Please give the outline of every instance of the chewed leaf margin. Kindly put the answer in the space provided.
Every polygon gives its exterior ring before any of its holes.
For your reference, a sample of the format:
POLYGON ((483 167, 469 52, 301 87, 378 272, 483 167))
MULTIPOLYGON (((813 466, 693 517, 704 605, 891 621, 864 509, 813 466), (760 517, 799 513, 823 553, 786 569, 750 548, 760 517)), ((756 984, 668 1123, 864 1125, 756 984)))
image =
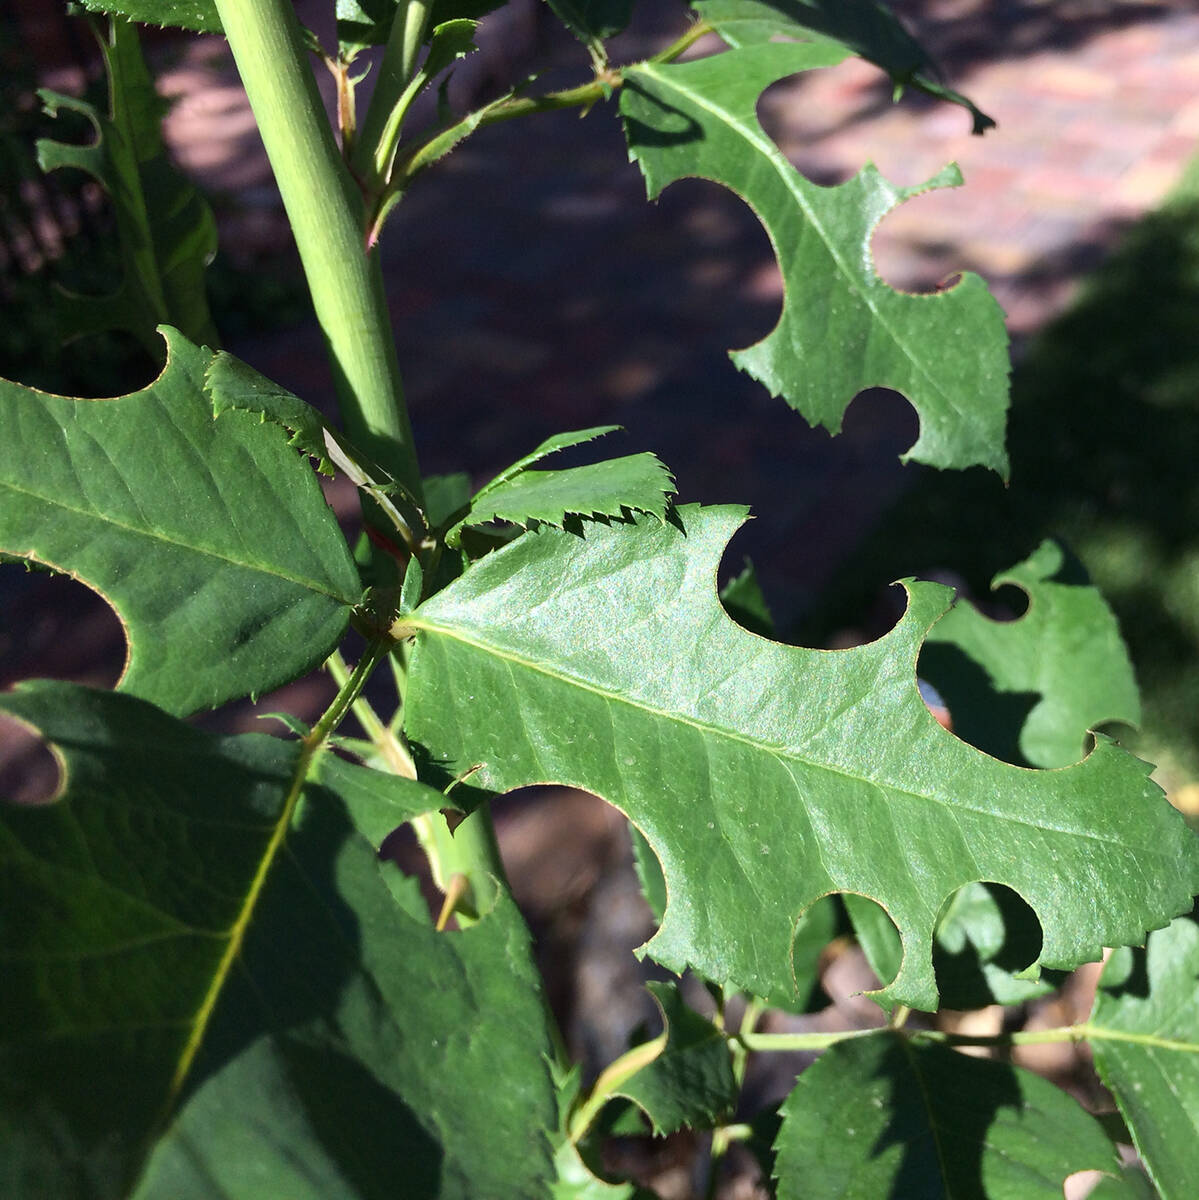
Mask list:
POLYGON ((835 66, 846 58, 846 48, 834 43, 769 42, 683 63, 644 63, 626 70, 620 103, 631 158, 641 168, 651 200, 671 183, 684 178, 705 178, 733 190, 753 209, 770 239, 782 271, 785 297, 777 325, 763 340, 730 354, 735 364, 815 424, 837 433, 848 405, 861 391, 874 386, 894 388, 908 398, 920 420, 919 439, 901 458, 947 469, 982 465, 1007 478, 1008 460, 1004 446, 1010 367, 1003 313, 979 276, 963 271, 953 285, 933 294, 911 294, 894 289, 877 275, 870 246, 880 220, 900 203, 930 189, 960 184, 960 172, 951 164, 921 186, 900 189, 869 163, 847 182, 826 189, 805 179, 791 164, 758 122, 755 106, 761 92, 777 80, 810 69, 835 66))
POLYGON ((1084 762, 1058 770, 1033 771, 994 761, 942 728, 926 709, 916 688, 915 666, 924 636, 948 605, 948 588, 908 581, 909 609, 889 635, 853 650, 817 651, 765 641, 737 626, 720 605, 714 584, 719 561, 744 509, 677 509, 678 525, 643 518, 617 526, 589 525, 578 535, 538 529, 488 557, 404 619, 416 639, 407 707, 408 733, 450 775, 479 764, 478 785, 497 793, 535 782, 576 786, 605 797, 639 826, 660 861, 670 894, 664 922, 644 951, 675 972, 691 967, 707 978, 788 1006, 797 1002, 791 949, 799 916, 826 894, 852 891, 880 903, 900 930, 905 953, 897 977, 877 999, 932 1010, 938 1005, 931 951, 936 917, 946 896, 979 879, 1012 888, 1036 913, 1044 933, 1039 964, 1064 968, 1099 958, 1104 944, 1131 944, 1187 906, 1199 879, 1199 847, 1139 761, 1102 737, 1084 762))

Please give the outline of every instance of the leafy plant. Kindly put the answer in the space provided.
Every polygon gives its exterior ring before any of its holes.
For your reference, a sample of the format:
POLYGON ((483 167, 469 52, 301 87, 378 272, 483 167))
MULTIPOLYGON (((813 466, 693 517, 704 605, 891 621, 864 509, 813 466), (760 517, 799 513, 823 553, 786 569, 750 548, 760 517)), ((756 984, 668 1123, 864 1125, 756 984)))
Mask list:
MULTIPOLYGON (((421 476, 386 315, 377 247, 392 208, 434 163, 482 126, 562 107, 616 108, 651 196, 683 176, 715 178, 750 202, 773 241, 787 290, 778 327, 733 361, 805 416, 835 432, 856 392, 881 383, 903 391, 921 418, 914 460, 1006 472, 1007 361, 1001 313, 976 276, 931 297, 896 294, 873 273, 868 244, 879 219, 906 195, 869 167, 840 187, 817 188, 788 164, 755 118, 756 97, 773 81, 860 54, 908 85, 985 115, 938 83, 925 55, 883 7, 868 0, 704 0, 682 37, 646 62, 613 64, 606 41, 629 21, 632 0, 548 2, 590 56, 592 78, 566 91, 539 92, 535 83, 412 131, 412 102, 467 54, 488 0, 338 0, 339 46, 326 50, 299 26, 287 0, 85 0, 107 14, 111 107, 85 157, 116 203, 128 271, 115 297, 86 310, 161 346, 162 374, 139 393, 85 401, 0 383, 0 552, 80 578, 108 598, 127 628, 130 657, 115 693, 47 681, 20 684, 0 705, 54 748, 63 777, 52 803, 0 809, 0 1192, 15 1197, 633 1197, 634 1183, 605 1178, 599 1152, 610 1129, 711 1131, 710 1195, 733 1142, 753 1147, 777 1196, 1058 1196, 1070 1172, 1104 1171, 1103 1195, 1142 1196, 1150 1182, 1121 1168, 1115 1142, 1132 1140, 1159 1194, 1183 1198, 1198 1175, 1197 841, 1135 758, 1094 728, 1139 715, 1130 666, 1112 616, 1073 558, 1051 541, 1005 575, 1030 597, 1025 619, 997 625, 936 584, 908 580, 905 616, 878 642, 835 652, 781 645, 751 570, 717 597, 715 572, 744 509, 673 504, 673 478, 649 452, 561 467, 552 457, 612 430, 563 431, 472 494, 463 476, 421 476), (128 18, 225 33, 241 72, 291 221, 335 372, 342 427, 217 347, 200 284, 212 226, 198 197, 165 168, 149 82, 128 18), (658 931, 640 952, 705 982, 715 1007, 701 1013, 681 983, 650 985, 664 1022, 585 1086, 557 1036, 489 823, 492 796, 537 781, 588 788, 626 814, 658 931), (802 1014, 816 995, 821 958, 854 937, 879 976, 885 1027, 791 1034, 759 1031, 765 1007, 802 1014), (980 1037, 955 1034, 913 1012, 1023 1002, 1114 947, 1085 1024, 980 1037), (203 734, 183 718, 295 678, 325 661, 338 696, 312 727, 287 717, 291 737, 203 734), (966 1058, 955 1046, 1086 1041, 1125 1121, 1098 1122, 1064 1091, 1007 1060, 966 1058), (749 1055, 824 1050, 784 1101, 761 1114, 738 1109, 749 1055), (310 461, 358 486, 370 539, 352 555, 319 491, 310 461), (414 829, 440 896, 432 918, 420 885, 379 850, 401 825, 414 829), (314 51, 339 79, 338 138, 325 119, 308 61, 314 51), (965 741, 935 720, 917 689, 917 660, 942 693, 965 741), (399 681, 395 713, 379 715, 362 688, 386 663, 399 681), (358 119, 358 57, 381 45, 374 99, 358 119), (364 646, 351 669, 338 649, 350 625, 364 646), (705 56, 677 61, 709 33, 705 56), (353 711, 365 738, 341 731, 353 711)), ((46 164, 84 160, 78 148, 45 152, 46 164)), ((960 182, 949 167, 926 186, 960 182)))

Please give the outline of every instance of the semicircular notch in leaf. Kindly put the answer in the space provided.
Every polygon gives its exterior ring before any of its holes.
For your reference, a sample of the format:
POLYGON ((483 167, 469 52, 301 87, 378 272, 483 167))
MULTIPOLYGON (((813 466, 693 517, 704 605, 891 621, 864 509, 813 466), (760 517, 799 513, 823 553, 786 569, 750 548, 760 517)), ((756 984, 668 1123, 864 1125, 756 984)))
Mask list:
POLYGON ((541 1197, 553 1173, 548 1138, 558 1119, 547 1059, 552 1051, 527 932, 511 900, 503 900, 477 925, 456 935, 435 932, 416 881, 378 857, 378 845, 396 826, 445 802, 436 790, 324 755, 306 775, 299 744, 255 734, 219 738, 197 731, 133 697, 40 681, 0 697, 0 710, 40 730, 62 758, 66 787, 54 803, 36 807, 0 806, 0 1126, 0 1194, 10 1197, 228 1197, 232 1200, 368 1200, 396 1192, 416 1198, 541 1197))
MULTIPOLYGON (((1028 611, 1016 621, 993 621, 961 599, 930 631, 920 657, 920 676, 934 684, 950 709, 957 736, 1002 760, 1041 767, 1065 766, 1080 759, 1088 731, 1109 720, 1135 724, 1139 719, 1139 700, 1130 662, 1112 612, 1079 563, 1058 543, 1046 540, 1027 560, 995 576, 993 588, 1012 583, 1028 596, 1028 611)), ((935 962, 944 1005, 967 1010, 991 1003, 1014 1004, 1051 990, 1056 981, 1028 977, 1022 969, 1036 958, 1041 929, 1017 896, 986 883, 974 883, 954 894, 938 924, 935 962)), ((901 953, 888 921, 879 922, 876 912, 847 896, 846 904, 861 943, 880 979, 892 977, 901 953)))
POLYGON ((0 551, 69 572, 108 599, 126 627, 130 654, 119 687, 181 715, 280 685, 316 666, 341 637, 361 589, 352 559, 312 473, 287 444, 283 430, 246 413, 231 412, 214 421, 203 383, 212 354, 167 328, 168 361, 161 375, 140 392, 109 400, 73 400, 0 380, 0 421, 8 433, 0 449, 0 551))
POLYGON ((839 1042, 803 1073, 782 1109, 783 1122, 775 1143, 779 1200, 804 1200, 808 1197, 901 1197, 1060 1200, 1067 1175, 1089 1169, 1118 1174, 1118 1156, 1097 1122, 1063 1091, 1032 1073, 1004 1063, 969 1057, 937 1045, 921 1045, 901 1036, 882 1033, 839 1042))
POLYGON ((1025 561, 996 575, 991 587, 1019 586, 1028 596, 1028 610, 1015 621, 997 621, 986 618, 971 604, 959 602, 931 630, 921 662, 921 674, 936 686, 951 711, 955 731, 966 740, 1000 757, 1040 767, 1066 766, 1082 757, 1087 731, 1115 721, 1134 726, 1140 721, 1140 702, 1132 667, 1115 617, 1099 590, 1091 584, 1082 565, 1058 543, 1048 539, 1025 561), (997 720, 1003 697, 1011 698, 1006 721, 997 720))
POLYGON ((882 1000, 935 1010, 937 998, 932 962, 933 928, 943 901, 963 884, 986 879, 1011 887, 1035 910, 1044 931, 1040 963, 1063 968, 1099 958, 1104 945, 1129 944, 1188 907, 1199 878, 1199 843, 1148 777, 1149 768, 1104 739, 1083 763, 1057 771, 1030 771, 995 761, 944 731, 924 706, 914 680, 920 643, 947 605, 948 590, 936 584, 909 584, 909 610, 891 633, 870 645, 831 653, 776 644, 742 630, 723 612, 713 584, 724 547, 746 515, 739 507, 679 509, 679 524, 587 525, 582 535, 539 529, 481 561, 405 619, 417 637, 407 699, 407 731, 450 776, 482 763, 475 779, 492 791, 550 782, 578 786, 604 797, 637 823, 661 862, 669 897, 663 924, 644 950, 675 972, 693 966, 702 976, 790 1007, 798 998, 791 957, 796 921, 821 895, 849 891, 873 898, 887 910, 901 933, 906 957, 882 1000))
POLYGON ((1164 1200, 1189 1200, 1199 1179, 1199 921, 1193 913, 1150 935, 1145 949, 1122 948, 1115 951, 1104 968, 1086 1032, 1101 1079, 1111 1091, 1131 1131, 1138 1152, 1164 1200))
POLYGON ((782 268, 785 296, 780 322, 764 340, 731 354, 734 362, 814 423, 837 433, 847 406, 859 392, 874 385, 895 388, 910 400, 920 419, 920 438, 903 457, 946 469, 982 464, 1006 476, 1007 458, 1003 445, 1008 398, 1009 359, 1002 312, 979 276, 967 272, 947 291, 924 296, 899 292, 877 277, 870 244, 877 224, 895 205, 927 188, 960 183, 957 167, 949 167, 919 189, 895 188, 870 164, 845 184, 827 188, 811 183, 795 170, 757 121, 756 98, 772 82, 806 69, 835 65, 845 57, 845 49, 833 44, 767 43, 675 65, 644 64, 626 71, 620 102, 631 156, 642 169, 651 199, 675 179, 697 177, 714 180, 741 195, 763 222, 782 268))

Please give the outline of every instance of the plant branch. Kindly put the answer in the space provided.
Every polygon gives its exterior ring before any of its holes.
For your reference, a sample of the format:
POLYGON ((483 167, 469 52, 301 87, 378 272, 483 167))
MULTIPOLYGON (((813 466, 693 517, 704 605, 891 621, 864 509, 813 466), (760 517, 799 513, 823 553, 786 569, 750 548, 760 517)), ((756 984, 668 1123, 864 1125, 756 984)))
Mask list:
MULTIPOLYGON (((368 737, 394 774, 413 779, 417 778, 415 765, 401 735, 385 724, 365 697, 359 695, 353 701, 352 710, 368 737)), ((344 687, 349 681, 350 671, 340 653, 336 650, 324 664, 339 687, 344 687)))
POLYGON ((389 638, 383 636, 371 643, 348 676, 341 680, 337 696, 310 732, 302 740, 306 747, 316 749, 325 741, 344 718, 356 701, 368 677, 376 665, 391 649, 392 644, 389 638))
POLYGON ((696 22, 682 35, 675 41, 658 53, 650 57, 648 61, 655 64, 666 64, 675 61, 689 48, 707 34, 715 32, 714 28, 709 22, 701 20, 696 22))
POLYGON ((579 107, 586 113, 594 104, 609 97, 624 82, 618 70, 609 70, 590 82, 571 88, 532 97, 511 95, 500 98, 448 125, 433 131, 415 145, 395 163, 387 191, 380 205, 380 211, 385 213, 420 172, 437 161, 477 129, 505 121, 538 113, 579 107))
MULTIPOLYGON (((569 108, 582 108, 585 114, 594 104, 611 97, 611 93, 623 85, 625 68, 612 67, 595 60, 595 78, 587 83, 539 96, 507 96, 494 101, 451 124, 433 131, 413 147, 395 164, 389 185, 379 206, 379 213, 384 215, 417 175, 477 129, 505 121, 540 113, 569 108)), ((707 21, 698 21, 674 42, 646 61, 657 64, 666 64, 674 61, 701 38, 715 31, 707 21)))
POLYGON ((351 166, 367 193, 374 191, 387 176, 405 111, 412 97, 406 95, 416 74, 416 62, 427 26, 430 6, 427 0, 399 0, 379 67, 375 89, 357 135, 351 166))
POLYGON ((657 1037, 634 1047, 609 1064, 598 1077, 587 1099, 581 1103, 570 1118, 568 1135, 571 1142, 577 1144, 588 1130, 604 1106, 630 1078, 653 1062, 661 1055, 667 1043, 668 1035, 665 1031, 657 1037))
POLYGON ((216 0, 217 8, 266 148, 295 237, 330 358, 343 420, 351 439, 419 498, 421 494, 420 478, 387 310, 378 255, 366 253, 364 201, 340 155, 307 60, 299 25, 290 0, 216 0))
MULTIPOLYGON (((734 1036, 748 1050, 756 1052, 777 1052, 823 1050, 843 1041, 861 1037, 889 1034, 903 1036, 915 1042, 938 1043, 951 1046, 999 1047, 1099 1040, 1153 1041, 1143 1036, 1098 1028, 1082 1024, 1043 1030, 1021 1031, 991 1035, 975 1035, 955 1034, 937 1030, 911 1030, 890 1025, 870 1029, 810 1034, 756 1034, 743 1032, 734 1036)), ((1171 1048, 1179 1048, 1199 1052, 1199 1046, 1171 1044, 1171 1048)))

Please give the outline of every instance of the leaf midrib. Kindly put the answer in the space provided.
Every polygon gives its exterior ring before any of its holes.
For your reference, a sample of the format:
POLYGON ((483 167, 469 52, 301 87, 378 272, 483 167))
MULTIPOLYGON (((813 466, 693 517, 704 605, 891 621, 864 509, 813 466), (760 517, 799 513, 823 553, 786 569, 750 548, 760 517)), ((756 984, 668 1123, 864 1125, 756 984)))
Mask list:
MULTIPOLYGON (((331 586, 288 573, 280 569, 260 563, 239 560, 214 549, 190 544, 157 531, 129 524, 107 514, 101 514, 76 507, 5 479, 0 483, 0 487, 87 521, 91 521, 114 528, 131 537, 138 537, 163 544, 182 551, 214 559, 229 566, 266 575, 280 580, 347 605, 356 603, 356 597, 348 597, 329 590, 331 586)), ((23 558, 22 550, 7 550, 3 551, 23 558)))
POLYGON ((167 1092, 163 1108, 163 1119, 169 1115, 188 1077, 203 1043, 210 1022, 242 946, 257 905, 273 866, 283 845, 306 781, 315 759, 317 747, 305 744, 298 755, 288 793, 236 917, 228 932, 228 942, 214 973, 211 983, 191 1023, 191 1032, 181 1052, 167 1092))
POLYGON ((408 627, 439 635, 481 651, 510 665, 515 664, 537 674, 593 694, 613 703, 621 703, 652 716, 690 726, 702 734, 739 743, 772 756, 784 767, 789 762, 835 775, 853 782, 891 791, 918 801, 934 803, 952 813, 962 812, 1035 829, 1039 832, 1088 839, 1117 847, 1122 852, 1131 853, 1133 848, 1116 838, 1103 836, 1093 830, 1066 829, 1040 824, 1011 815, 951 802, 932 795, 913 791, 891 781, 853 774, 834 765, 804 757, 788 747, 782 750, 776 745, 731 729, 711 724, 689 714, 658 708, 644 701, 610 690, 590 681, 554 670, 547 664, 525 658, 519 654, 493 645, 455 629, 438 624, 417 614, 404 621, 408 627))

